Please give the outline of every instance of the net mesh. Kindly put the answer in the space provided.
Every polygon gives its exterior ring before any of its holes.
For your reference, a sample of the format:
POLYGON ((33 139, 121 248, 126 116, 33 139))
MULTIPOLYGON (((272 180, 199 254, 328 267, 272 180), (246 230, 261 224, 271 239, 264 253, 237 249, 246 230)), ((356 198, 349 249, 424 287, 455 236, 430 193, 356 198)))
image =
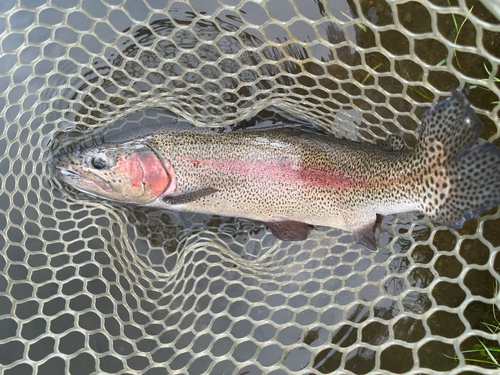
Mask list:
POLYGON ((172 113, 200 126, 229 125, 258 114, 264 118, 288 116, 312 123, 337 136, 378 143, 391 133, 400 134, 410 146, 415 144, 423 111, 449 95, 450 89, 465 81, 475 85, 469 99, 486 127, 481 138, 499 146, 500 23, 477 1, 457 0, 408 1, 268 0, 198 0, 186 1, 138 0, 2 0, 0 6, 0 365, 4 374, 250 374, 401 373, 498 374, 497 353, 484 348, 499 349, 500 314, 497 282, 500 278, 500 213, 495 209, 457 231, 434 225, 418 213, 389 216, 377 234, 381 250, 373 254, 355 243, 350 233, 319 227, 308 240, 297 244, 277 241, 263 223, 214 216, 182 214, 138 207, 119 206, 66 192, 50 180, 47 165, 51 141, 59 134, 84 134, 115 121, 122 125, 168 121, 172 113))

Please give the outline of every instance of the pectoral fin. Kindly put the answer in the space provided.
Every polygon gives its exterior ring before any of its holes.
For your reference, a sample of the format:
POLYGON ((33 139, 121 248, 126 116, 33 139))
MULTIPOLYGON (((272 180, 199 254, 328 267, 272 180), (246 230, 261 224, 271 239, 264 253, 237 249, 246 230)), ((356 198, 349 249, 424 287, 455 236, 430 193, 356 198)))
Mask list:
POLYGON ((377 251, 377 246, 375 238, 374 230, 375 230, 374 226, 378 223, 375 221, 367 225, 359 227, 353 231, 354 239, 356 242, 366 247, 372 251, 377 251))
POLYGON ((161 198, 165 203, 173 205, 184 204, 192 202, 207 196, 215 193, 220 190, 213 188, 205 188, 196 191, 180 195, 172 196, 166 196, 161 198))
POLYGON ((285 241, 301 241, 307 239, 309 232, 309 227, 305 223, 294 221, 277 221, 273 222, 269 222, 268 225, 273 235, 279 239, 285 241))

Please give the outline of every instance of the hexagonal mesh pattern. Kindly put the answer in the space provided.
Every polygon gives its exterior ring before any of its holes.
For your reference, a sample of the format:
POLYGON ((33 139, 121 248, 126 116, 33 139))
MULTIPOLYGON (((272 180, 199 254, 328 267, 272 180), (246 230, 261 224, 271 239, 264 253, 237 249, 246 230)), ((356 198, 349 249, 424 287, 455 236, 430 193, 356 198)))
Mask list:
POLYGON ((402 135, 409 145, 414 145, 423 111, 449 95, 451 87, 465 81, 478 86, 471 90, 471 102, 486 126, 481 138, 499 145, 500 24, 478 1, 457 0, 407 1, 329 0, 171 0, 1 0, 0 5, 0 362, 4 374, 247 374, 406 373, 495 374, 498 370, 482 346, 498 349, 500 311, 497 290, 500 267, 500 216, 496 209, 458 231, 430 224, 424 216, 415 213, 386 217, 378 237, 381 250, 374 254, 354 243, 351 234, 319 227, 306 242, 284 243, 275 239, 264 224, 252 221, 114 205, 68 193, 51 184, 46 165, 50 141, 62 130, 90 131, 112 122, 146 124, 170 119, 164 108, 198 125, 228 125, 248 118, 271 105, 280 115, 264 112, 263 117, 286 115, 312 123, 336 135, 376 143, 392 132, 402 135))

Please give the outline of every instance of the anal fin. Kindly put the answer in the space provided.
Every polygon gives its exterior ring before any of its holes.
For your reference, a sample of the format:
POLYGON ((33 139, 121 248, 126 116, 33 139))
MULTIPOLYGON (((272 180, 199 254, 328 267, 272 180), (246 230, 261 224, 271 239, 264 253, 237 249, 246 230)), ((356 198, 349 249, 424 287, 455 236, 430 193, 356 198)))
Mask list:
POLYGON ((377 225, 377 220, 371 223, 357 228, 353 231, 354 239, 356 242, 364 246, 372 251, 377 251, 377 244, 375 238, 375 225, 377 225))
POLYGON ((268 225, 273 235, 279 239, 285 241, 302 241, 308 238, 309 232, 309 228, 306 223, 295 221, 275 221, 273 222, 269 222, 268 225))
POLYGON ((213 188, 205 188, 196 191, 180 195, 172 196, 166 196, 161 198, 163 202, 173 205, 184 204, 196 201, 207 196, 215 193, 220 190, 213 188))

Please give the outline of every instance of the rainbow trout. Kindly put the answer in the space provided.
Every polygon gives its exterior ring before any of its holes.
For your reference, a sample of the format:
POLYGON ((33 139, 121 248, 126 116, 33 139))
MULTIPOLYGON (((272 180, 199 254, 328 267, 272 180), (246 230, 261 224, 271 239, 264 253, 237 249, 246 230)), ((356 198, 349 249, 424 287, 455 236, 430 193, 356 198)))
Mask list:
POLYGON ((419 210, 432 220, 458 229, 469 219, 484 212, 500 203, 500 149, 489 143, 476 144, 483 126, 468 102, 466 88, 461 92, 454 90, 451 97, 424 112, 418 145, 410 151, 403 151, 404 142, 397 136, 389 136, 383 147, 339 139, 315 132, 289 127, 222 132, 192 126, 158 125, 139 128, 142 135, 126 142, 106 143, 81 150, 62 153, 53 159, 59 179, 86 193, 117 201, 174 210, 242 217, 268 222, 271 231, 277 238, 290 241, 307 239, 310 225, 333 227, 353 232, 355 241, 372 250, 377 248, 374 232, 377 216, 419 210))

